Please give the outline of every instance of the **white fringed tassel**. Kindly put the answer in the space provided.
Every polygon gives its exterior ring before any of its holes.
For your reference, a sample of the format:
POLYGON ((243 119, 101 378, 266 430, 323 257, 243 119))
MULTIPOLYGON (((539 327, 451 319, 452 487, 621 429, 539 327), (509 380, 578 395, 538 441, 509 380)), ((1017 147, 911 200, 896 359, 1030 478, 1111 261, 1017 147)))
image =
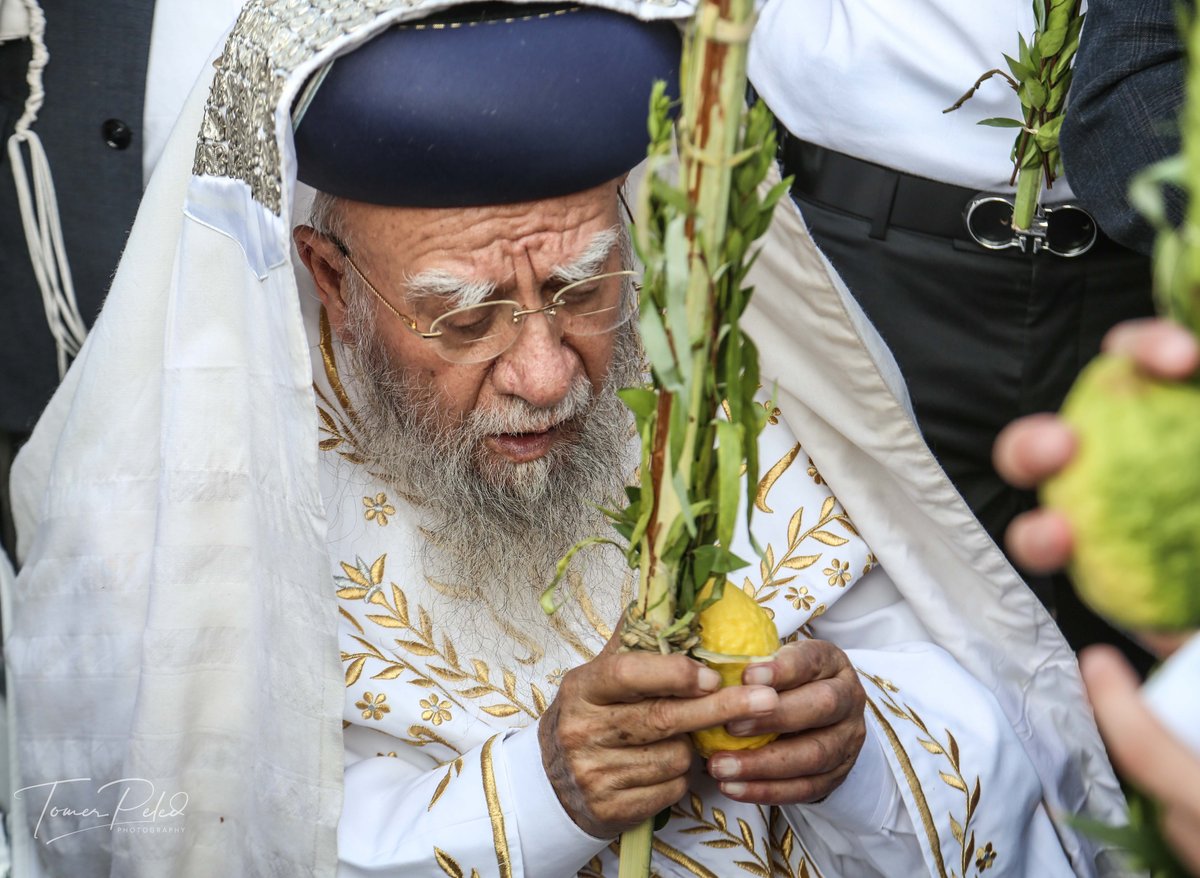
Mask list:
POLYGON ((79 312, 63 238, 54 184, 48 161, 39 137, 31 128, 44 101, 42 72, 49 58, 44 40, 45 22, 44 13, 36 0, 24 0, 28 15, 32 56, 27 77, 30 92, 23 113, 8 141, 8 152, 17 193, 19 207, 33 269, 43 300, 47 322, 56 344, 59 376, 65 375, 69 362, 78 352, 87 334, 87 327, 79 312), (22 144, 28 149, 28 171, 22 144), (30 187, 30 173, 32 177, 32 193, 30 187))

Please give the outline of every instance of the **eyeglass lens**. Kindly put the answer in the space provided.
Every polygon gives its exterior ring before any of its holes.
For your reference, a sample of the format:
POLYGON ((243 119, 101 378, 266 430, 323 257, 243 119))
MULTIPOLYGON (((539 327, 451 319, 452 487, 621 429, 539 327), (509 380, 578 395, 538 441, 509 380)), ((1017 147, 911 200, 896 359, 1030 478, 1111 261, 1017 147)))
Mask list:
POLYGON ((428 332, 439 334, 430 339, 442 357, 452 362, 465 363, 481 362, 497 356, 514 343, 526 318, 541 312, 557 322, 565 335, 590 336, 612 331, 627 321, 637 308, 631 285, 624 280, 634 275, 630 270, 595 276, 560 288, 551 302, 539 309, 522 311, 518 303, 508 300, 490 301, 453 310, 435 319, 428 332))

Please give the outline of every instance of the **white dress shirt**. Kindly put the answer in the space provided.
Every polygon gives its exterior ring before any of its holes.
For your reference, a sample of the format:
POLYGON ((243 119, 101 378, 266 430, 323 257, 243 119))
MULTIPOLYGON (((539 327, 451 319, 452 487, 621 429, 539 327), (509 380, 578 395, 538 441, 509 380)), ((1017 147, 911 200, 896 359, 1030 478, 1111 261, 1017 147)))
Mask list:
MULTIPOLYGON (((987 70, 1005 66, 1002 54, 1017 55, 1019 32, 1029 39, 1035 27, 1029 0, 991 0, 985 3, 964 3, 951 0, 770 0, 763 6, 751 45, 749 72, 752 83, 783 124, 801 140, 914 175, 982 191, 1009 191, 1014 130, 980 126, 977 121, 991 117, 1019 118, 1022 106, 1004 78, 994 76, 959 110, 943 114, 987 70)), ((1069 194, 1064 180, 1054 185, 1049 202, 1060 201, 1069 194)))

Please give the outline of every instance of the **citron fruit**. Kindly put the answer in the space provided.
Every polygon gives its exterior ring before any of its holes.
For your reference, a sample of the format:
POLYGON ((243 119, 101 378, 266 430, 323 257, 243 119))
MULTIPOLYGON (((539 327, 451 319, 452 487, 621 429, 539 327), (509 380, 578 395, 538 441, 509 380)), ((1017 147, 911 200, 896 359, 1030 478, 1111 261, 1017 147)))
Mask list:
MULTIPOLYGON (((720 674, 723 687, 741 685, 743 671, 748 664, 769 659, 779 647, 779 636, 773 619, 750 595, 727 581, 720 599, 699 613, 699 647, 693 650, 694 655, 720 674)), ((742 750, 759 748, 779 736, 774 734, 743 737, 730 734, 720 726, 695 732, 691 736, 697 751, 706 758, 720 750, 742 750)), ((711 582, 699 593, 698 600, 703 601, 712 594, 711 582)))
POLYGON ((1079 596, 1097 612, 1125 629, 1172 630, 1200 625, 1200 387, 1191 384, 1161 381, 1142 375, 1128 358, 1104 355, 1096 359, 1081 373, 1060 414, 1080 439, 1074 460, 1063 472, 1045 484, 1040 495, 1043 505, 1063 513, 1070 522, 1075 545, 1070 572, 1079 596))

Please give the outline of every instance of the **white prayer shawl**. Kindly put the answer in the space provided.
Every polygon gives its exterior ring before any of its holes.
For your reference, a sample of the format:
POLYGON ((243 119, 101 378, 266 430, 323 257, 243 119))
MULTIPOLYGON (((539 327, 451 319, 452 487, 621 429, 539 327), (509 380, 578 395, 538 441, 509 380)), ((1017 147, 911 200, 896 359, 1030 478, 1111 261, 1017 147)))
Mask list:
MULTIPOLYGON (((13 597, 13 626, 7 649, 17 716, 18 787, 72 781, 55 802, 114 808, 119 785, 100 795, 94 788, 120 780, 154 805, 147 789, 187 805, 146 833, 86 824, 79 815, 42 813, 48 788, 28 789, 20 799, 39 831, 40 851, 57 875, 331 875, 341 806, 345 683, 320 478, 312 369, 290 254, 295 168, 289 109, 310 72, 392 23, 452 4, 417 0, 324 0, 297 14, 300 0, 250 0, 214 79, 198 84, 151 182, 100 320, 14 467, 13 494, 23 565, 13 597)), ((1039 771, 1049 809, 1118 820, 1122 802, 1088 713, 1070 653, 1051 622, 983 534, 932 459, 864 337, 873 339, 805 235, 799 218, 785 206, 759 267, 760 289, 751 323, 768 373, 781 375, 784 414, 933 638, 995 696, 1039 771)), ((608 0, 598 4, 646 18, 678 16, 684 8, 634 0, 608 0)), ((1093 874, 1090 855, 1074 836, 1063 839, 1079 875, 1093 874)))

